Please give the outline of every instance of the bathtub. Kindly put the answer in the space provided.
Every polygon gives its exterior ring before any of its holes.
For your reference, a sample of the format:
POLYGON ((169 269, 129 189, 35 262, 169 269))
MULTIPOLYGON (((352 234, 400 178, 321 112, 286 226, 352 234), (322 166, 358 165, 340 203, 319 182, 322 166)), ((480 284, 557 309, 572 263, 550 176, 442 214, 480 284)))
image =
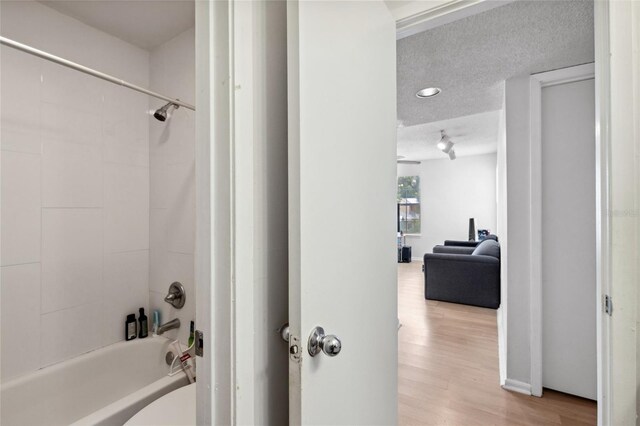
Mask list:
POLYGON ((172 377, 168 376, 169 367, 164 360, 171 341, 163 337, 157 336, 125 342, 120 342, 6 382, 0 387, 0 423, 4 426, 61 425, 121 425, 147 405, 162 396, 189 383, 182 371, 172 377))

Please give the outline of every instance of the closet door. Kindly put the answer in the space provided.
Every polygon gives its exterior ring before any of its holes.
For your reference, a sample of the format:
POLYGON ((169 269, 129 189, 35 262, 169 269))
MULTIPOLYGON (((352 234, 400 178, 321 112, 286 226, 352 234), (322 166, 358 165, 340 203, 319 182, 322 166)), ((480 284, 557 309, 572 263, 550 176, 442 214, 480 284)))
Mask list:
POLYGON ((542 230, 543 358, 543 387, 596 400, 596 265, 595 120, 594 79, 580 81, 543 87, 541 100, 542 118, 542 230))

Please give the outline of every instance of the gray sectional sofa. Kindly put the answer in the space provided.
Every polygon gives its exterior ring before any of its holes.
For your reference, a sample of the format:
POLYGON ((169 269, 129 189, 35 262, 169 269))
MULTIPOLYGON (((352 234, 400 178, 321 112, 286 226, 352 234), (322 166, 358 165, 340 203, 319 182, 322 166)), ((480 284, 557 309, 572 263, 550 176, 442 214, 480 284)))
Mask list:
POLYGON ((434 246, 434 254, 424 254, 425 299, 436 300, 497 309, 500 304, 500 246, 495 236, 494 236, 478 243, 474 242, 463 242, 467 245, 454 245, 448 240, 444 246, 434 246))

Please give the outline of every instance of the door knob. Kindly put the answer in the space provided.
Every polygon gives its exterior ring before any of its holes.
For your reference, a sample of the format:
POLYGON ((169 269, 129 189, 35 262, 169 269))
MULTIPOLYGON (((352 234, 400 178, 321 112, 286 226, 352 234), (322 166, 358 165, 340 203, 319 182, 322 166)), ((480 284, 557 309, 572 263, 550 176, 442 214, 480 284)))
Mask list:
POLYGON ((288 343, 290 339, 290 330, 289 323, 284 323, 278 330, 278 332, 283 340, 288 343))
POLYGON ((329 357, 333 357, 339 354, 341 350, 341 340, 334 335, 325 335, 324 329, 318 326, 314 328, 309 337, 308 344, 308 352, 313 357, 317 355, 322 351, 329 357))

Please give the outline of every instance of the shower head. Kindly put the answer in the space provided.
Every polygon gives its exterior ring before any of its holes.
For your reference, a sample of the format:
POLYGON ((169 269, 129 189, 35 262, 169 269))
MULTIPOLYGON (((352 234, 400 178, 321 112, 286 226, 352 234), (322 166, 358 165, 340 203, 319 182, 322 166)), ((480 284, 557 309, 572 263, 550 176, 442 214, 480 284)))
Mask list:
POLYGON ((166 121, 168 114, 170 108, 173 107, 176 109, 180 106, 174 103, 170 102, 158 109, 153 114, 156 119, 162 122, 166 121))

